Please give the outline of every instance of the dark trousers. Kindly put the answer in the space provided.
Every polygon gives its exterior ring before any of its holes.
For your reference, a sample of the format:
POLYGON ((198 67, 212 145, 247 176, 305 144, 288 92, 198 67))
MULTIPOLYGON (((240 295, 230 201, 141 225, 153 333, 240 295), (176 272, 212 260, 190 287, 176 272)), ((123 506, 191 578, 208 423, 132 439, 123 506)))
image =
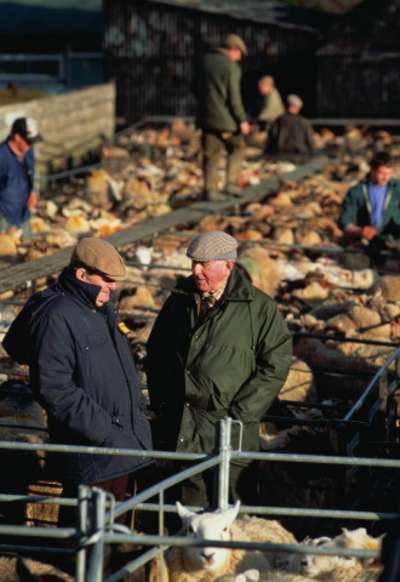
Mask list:
MULTIPOLYGON (((113 495, 116 501, 123 501, 129 496, 135 495, 141 490, 150 486, 156 482, 157 474, 153 462, 140 468, 132 473, 124 475, 111 479, 103 481, 90 483, 89 486, 94 487, 98 487, 113 495)), ((78 522, 78 513, 76 507, 70 507, 60 506, 59 523, 60 526, 69 527, 76 526, 78 522)), ((67 482, 63 484, 62 497, 77 498, 79 485, 75 483, 69 483, 67 482)), ((131 526, 133 519, 131 513, 125 513, 115 519, 116 523, 131 526)))
MULTIPOLYGON (((130 490, 133 484, 133 480, 131 475, 122 475, 122 476, 104 481, 90 483, 89 486, 94 487, 98 487, 111 494, 115 497, 116 501, 121 501, 125 500, 128 490, 130 490)), ((71 507, 61 506, 59 516, 59 526, 68 527, 76 526, 78 522, 78 512, 76 507, 71 507)), ((77 498, 79 484, 66 482, 63 485, 62 497, 69 498, 77 498)), ((127 525, 127 513, 116 518, 115 522, 127 525)))
MULTIPOLYGON (((218 469, 213 468, 199 475, 196 475, 184 482, 182 488, 182 501, 184 505, 192 505, 213 508, 217 507, 218 499, 218 469)), ((251 499, 254 503, 254 497, 256 493, 256 481, 254 478, 254 468, 255 464, 250 461, 237 461, 230 464, 230 479, 229 496, 230 502, 235 502, 238 500, 247 504, 252 504, 251 499)))
POLYGON ((219 169, 221 160, 226 153, 227 157, 226 176, 226 182, 225 186, 234 185, 239 185, 240 170, 243 154, 244 142, 241 134, 226 132, 215 132, 203 131, 202 138, 203 159, 204 189, 206 193, 219 191, 219 169))

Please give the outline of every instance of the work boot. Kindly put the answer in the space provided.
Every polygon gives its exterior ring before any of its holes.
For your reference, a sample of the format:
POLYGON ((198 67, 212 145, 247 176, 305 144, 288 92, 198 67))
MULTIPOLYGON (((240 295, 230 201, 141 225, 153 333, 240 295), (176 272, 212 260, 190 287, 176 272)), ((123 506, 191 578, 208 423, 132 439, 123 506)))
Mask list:
POLYGON ((204 193, 204 198, 206 201, 215 202, 226 200, 226 196, 222 193, 217 191, 209 191, 204 193))
POLYGON ((225 193, 229 196, 238 197, 242 196, 242 188, 239 186, 235 184, 228 184, 225 190, 225 193))

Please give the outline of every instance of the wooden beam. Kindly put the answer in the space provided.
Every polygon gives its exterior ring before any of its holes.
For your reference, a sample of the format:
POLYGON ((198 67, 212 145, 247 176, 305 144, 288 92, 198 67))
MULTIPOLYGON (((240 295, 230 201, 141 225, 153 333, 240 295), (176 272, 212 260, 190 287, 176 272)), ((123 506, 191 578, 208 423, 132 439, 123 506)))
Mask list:
MULTIPOLYGON (((244 189, 241 198, 230 197, 220 202, 198 202, 191 205, 129 227, 105 238, 118 248, 156 235, 171 228, 187 224, 197 224, 203 216, 215 213, 220 213, 231 208, 262 199, 278 190, 283 180, 299 181, 313 174, 322 170, 329 160, 324 157, 318 157, 309 163, 298 167, 295 171, 283 174, 278 177, 274 177, 258 185, 244 189)), ((57 273, 68 264, 72 251, 72 247, 60 250, 52 255, 4 269, 0 274, 0 293, 9 290, 14 290, 30 281, 57 273)))

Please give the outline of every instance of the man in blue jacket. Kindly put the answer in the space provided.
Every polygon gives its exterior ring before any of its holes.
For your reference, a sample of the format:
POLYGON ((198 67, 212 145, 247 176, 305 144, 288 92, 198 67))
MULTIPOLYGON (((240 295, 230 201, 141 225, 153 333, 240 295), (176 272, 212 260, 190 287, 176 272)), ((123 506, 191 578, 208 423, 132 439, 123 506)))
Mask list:
POLYGON ((24 237, 30 236, 30 210, 37 205, 37 195, 35 189, 35 176, 33 144, 41 139, 38 131, 37 122, 31 118, 24 117, 16 119, 13 123, 7 140, 0 144, 0 232, 7 231, 10 227, 22 228, 24 237))
POLYGON ((343 202, 339 225, 344 231, 346 236, 353 240, 384 241, 388 239, 400 239, 400 181, 393 178, 393 164, 389 154, 385 152, 377 152, 370 162, 371 169, 370 174, 349 190, 343 202))
MULTIPOLYGON (((114 310, 112 298, 117 282, 125 277, 126 269, 122 258, 110 243, 96 238, 84 238, 76 246, 70 262, 54 285, 32 296, 12 325, 4 341, 5 348, 15 361, 29 364, 32 388, 39 402, 47 410, 49 430, 52 442, 77 445, 148 449, 152 446, 150 429, 130 347, 125 334, 126 328, 118 319, 114 310)), ((61 480, 68 495, 76 495, 77 486, 81 483, 100 486, 120 500, 125 499, 130 475, 146 463, 142 458, 83 454, 64 454, 55 457, 56 476, 61 480)))

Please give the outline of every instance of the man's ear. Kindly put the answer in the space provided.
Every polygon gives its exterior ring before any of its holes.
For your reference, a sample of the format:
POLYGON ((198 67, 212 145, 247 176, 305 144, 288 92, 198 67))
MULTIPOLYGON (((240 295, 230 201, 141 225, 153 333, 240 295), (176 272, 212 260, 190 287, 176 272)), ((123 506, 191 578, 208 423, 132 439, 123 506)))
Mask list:
POLYGON ((231 260, 228 260, 226 264, 227 268, 229 272, 229 274, 231 273, 235 265, 235 261, 231 260))
POLYGON ((86 270, 82 267, 78 267, 80 268, 75 269, 75 278, 80 281, 86 282, 87 278, 86 277, 86 270))

